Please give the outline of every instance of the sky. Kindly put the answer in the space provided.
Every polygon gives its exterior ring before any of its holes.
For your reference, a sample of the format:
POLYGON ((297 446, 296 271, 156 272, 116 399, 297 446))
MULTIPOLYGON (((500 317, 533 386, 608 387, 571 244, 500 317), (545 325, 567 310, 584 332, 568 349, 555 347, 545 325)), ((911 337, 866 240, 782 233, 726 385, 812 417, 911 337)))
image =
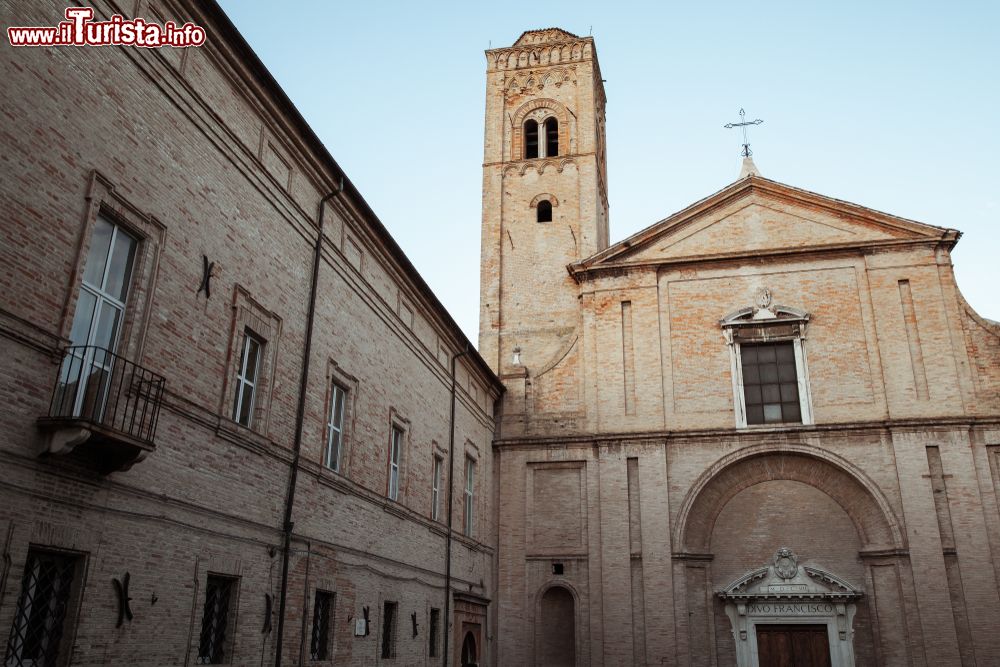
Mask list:
POLYGON ((486 49, 510 46, 524 30, 556 26, 595 39, 607 95, 607 142, 611 237, 613 243, 724 187, 738 177, 741 137, 722 125, 737 120, 740 107, 764 123, 751 129, 750 140, 758 170, 770 179, 921 222, 959 229, 964 235, 952 253, 960 290, 980 315, 1000 321, 1000 47, 1000 3, 994 2, 569 2, 401 2, 378 0, 351 3, 310 0, 276 4, 257 0, 220 0, 223 8, 471 340, 478 337, 479 267, 486 49))

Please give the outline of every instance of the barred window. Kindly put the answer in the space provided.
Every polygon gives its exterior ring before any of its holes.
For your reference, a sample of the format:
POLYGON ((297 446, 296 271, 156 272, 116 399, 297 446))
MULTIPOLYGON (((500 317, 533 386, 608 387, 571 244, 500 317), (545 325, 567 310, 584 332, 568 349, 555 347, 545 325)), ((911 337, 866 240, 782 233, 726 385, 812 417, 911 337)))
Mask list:
POLYGON ((231 654, 230 608, 237 586, 238 578, 213 574, 209 574, 207 578, 202 624, 199 645, 198 664, 221 664, 229 661, 231 654))
POLYGON ((333 613, 335 595, 330 592, 317 590, 315 593, 310 651, 311 661, 324 661, 331 659, 330 642, 330 630, 333 613))
POLYGON ((395 638, 397 622, 397 614, 398 604, 394 602, 384 602, 381 645, 381 658, 386 659, 396 658, 396 647, 395 638))
POLYGON ((6 650, 5 667, 54 667, 59 664, 60 655, 64 653, 64 637, 70 637, 68 617, 74 584, 82 559, 81 555, 50 551, 31 547, 29 551, 22 580, 21 590, 6 650))

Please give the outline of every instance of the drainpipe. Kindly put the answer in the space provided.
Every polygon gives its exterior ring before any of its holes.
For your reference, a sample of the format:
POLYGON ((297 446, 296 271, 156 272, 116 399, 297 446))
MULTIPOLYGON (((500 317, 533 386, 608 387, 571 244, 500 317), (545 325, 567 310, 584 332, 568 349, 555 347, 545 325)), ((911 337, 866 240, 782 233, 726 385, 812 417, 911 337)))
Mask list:
POLYGON ((293 526, 292 515, 301 451, 306 395, 310 363, 318 283, 318 278, 324 234, 324 215, 326 202, 343 192, 344 181, 342 176, 338 187, 323 198, 319 203, 318 230, 314 251, 306 332, 296 417, 296 427, 293 446, 293 459, 286 494, 283 525, 282 568, 275 653, 275 667, 280 667, 282 663, 283 635, 287 597, 289 561, 293 526))
POLYGON ((454 457, 456 397, 456 366, 459 358, 468 354, 470 349, 467 344, 465 350, 454 355, 451 362, 451 397, 449 431, 449 487, 448 500, 446 550, 446 591, 444 621, 444 641, 442 666, 448 667, 450 642, 451 610, 452 548, 454 477, 454 457))

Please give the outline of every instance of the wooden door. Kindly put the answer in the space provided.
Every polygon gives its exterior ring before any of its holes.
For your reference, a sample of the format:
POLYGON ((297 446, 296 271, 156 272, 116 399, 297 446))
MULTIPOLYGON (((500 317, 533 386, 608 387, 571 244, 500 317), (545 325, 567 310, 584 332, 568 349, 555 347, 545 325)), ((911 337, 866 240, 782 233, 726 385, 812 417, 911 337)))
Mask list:
POLYGON ((756 631, 759 667, 831 667, 830 650, 826 625, 801 625, 795 624, 779 625, 756 625, 756 631))

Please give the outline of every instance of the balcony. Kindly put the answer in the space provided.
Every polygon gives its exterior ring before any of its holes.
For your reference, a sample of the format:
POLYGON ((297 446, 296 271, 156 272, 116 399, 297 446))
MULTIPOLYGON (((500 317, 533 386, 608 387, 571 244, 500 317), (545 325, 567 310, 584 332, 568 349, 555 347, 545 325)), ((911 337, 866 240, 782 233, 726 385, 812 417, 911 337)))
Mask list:
POLYGON ((38 419, 38 426, 45 434, 44 454, 57 455, 73 454, 74 458, 83 458, 103 474, 128 469, 154 449, 154 440, 165 381, 163 377, 103 348, 92 346, 74 346, 66 349, 52 396, 48 415, 38 419))

